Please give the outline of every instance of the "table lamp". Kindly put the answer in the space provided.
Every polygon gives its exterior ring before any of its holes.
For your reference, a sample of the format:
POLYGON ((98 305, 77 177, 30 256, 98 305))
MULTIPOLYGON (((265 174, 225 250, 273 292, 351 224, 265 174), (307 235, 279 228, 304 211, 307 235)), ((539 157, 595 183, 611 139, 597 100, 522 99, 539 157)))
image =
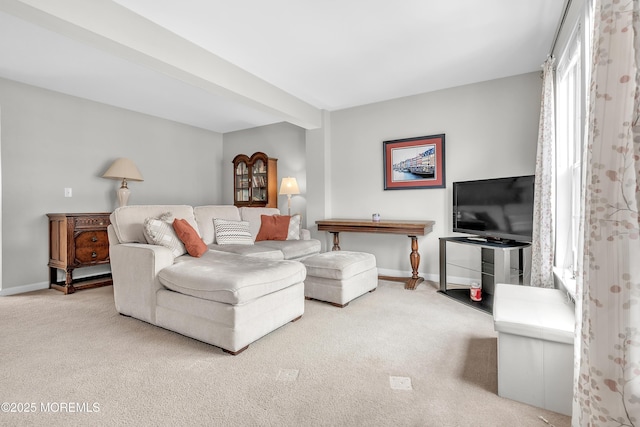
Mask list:
POLYGON ((127 180, 134 181, 143 181, 143 177, 131 159, 123 158, 117 158, 102 176, 104 178, 122 180, 121 186, 117 191, 117 197, 120 207, 126 206, 130 195, 130 191, 127 185, 127 180))

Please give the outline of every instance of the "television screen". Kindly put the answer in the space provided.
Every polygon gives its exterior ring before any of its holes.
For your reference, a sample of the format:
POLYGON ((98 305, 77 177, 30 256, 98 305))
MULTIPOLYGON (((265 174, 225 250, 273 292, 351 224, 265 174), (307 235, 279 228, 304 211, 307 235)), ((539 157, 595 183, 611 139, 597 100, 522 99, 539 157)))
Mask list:
POLYGON ((532 238, 533 222, 534 175, 458 182, 453 182, 453 231, 481 236, 491 240, 512 240, 526 242, 530 242, 532 238))

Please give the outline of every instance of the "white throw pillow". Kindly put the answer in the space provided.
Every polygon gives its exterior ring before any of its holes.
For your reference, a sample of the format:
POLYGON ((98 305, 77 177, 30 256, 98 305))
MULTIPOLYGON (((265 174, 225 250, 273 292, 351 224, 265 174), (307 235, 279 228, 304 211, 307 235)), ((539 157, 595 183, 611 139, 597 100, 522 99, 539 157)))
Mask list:
POLYGON ((172 225, 172 213, 165 213, 158 218, 150 217, 146 218, 143 225, 143 233, 149 244, 160 245, 169 248, 175 257, 183 255, 187 252, 184 245, 175 232, 172 225))
POLYGON ((254 243, 253 239, 249 230, 249 222, 245 221, 238 221, 213 218, 216 239, 216 243, 220 245, 232 244, 249 245, 253 245, 254 243))
POLYGON ((290 217, 287 239, 285 240, 300 240, 301 214, 295 214, 290 217))

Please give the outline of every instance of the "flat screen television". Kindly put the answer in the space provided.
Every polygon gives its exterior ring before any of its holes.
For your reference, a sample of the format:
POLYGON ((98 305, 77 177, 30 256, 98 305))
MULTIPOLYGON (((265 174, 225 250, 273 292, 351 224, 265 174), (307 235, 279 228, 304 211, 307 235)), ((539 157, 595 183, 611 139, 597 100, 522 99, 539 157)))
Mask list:
POLYGON ((534 175, 501 178, 453 182, 453 231, 483 237, 491 241, 504 241, 531 242, 532 238, 533 222, 534 175))

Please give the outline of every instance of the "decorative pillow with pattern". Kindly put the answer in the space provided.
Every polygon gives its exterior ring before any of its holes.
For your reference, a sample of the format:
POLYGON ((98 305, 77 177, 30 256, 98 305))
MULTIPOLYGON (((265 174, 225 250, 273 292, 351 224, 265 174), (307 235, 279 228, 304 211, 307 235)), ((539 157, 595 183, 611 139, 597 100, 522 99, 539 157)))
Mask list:
POLYGON ((290 218, 287 237, 286 240, 300 240, 301 214, 293 214, 290 218))
POLYGON ((249 230, 249 222, 245 221, 228 220, 215 218, 213 220, 216 239, 216 243, 220 245, 232 244, 249 245, 254 245, 253 239, 249 230))
POLYGON ((143 232, 148 243, 163 246, 169 248, 175 257, 183 255, 187 252, 185 247, 174 231, 172 224, 172 213, 166 213, 157 218, 151 217, 146 218, 143 225, 143 232))

